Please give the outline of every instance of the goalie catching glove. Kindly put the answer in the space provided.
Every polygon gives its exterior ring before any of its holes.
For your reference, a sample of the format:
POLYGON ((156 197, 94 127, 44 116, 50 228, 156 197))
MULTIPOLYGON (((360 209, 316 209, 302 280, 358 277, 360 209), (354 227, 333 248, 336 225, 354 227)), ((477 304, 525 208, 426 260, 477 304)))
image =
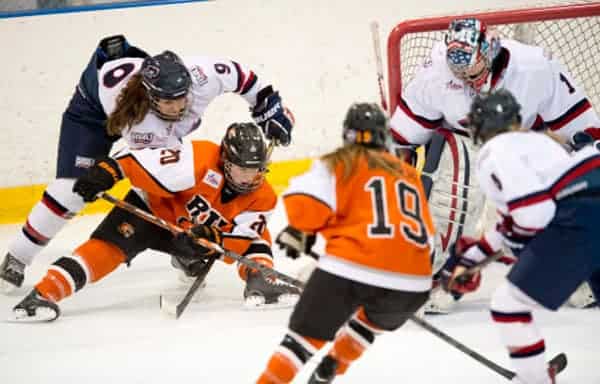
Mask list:
POLYGON ((312 248, 316 241, 316 235, 303 232, 291 226, 288 226, 279 233, 276 239, 276 243, 280 249, 286 248, 286 256, 296 260, 300 255, 302 253, 310 255, 312 248))
POLYGON ((449 257, 444 266, 441 272, 441 284, 446 291, 453 293, 462 294, 472 292, 479 288, 481 281, 481 275, 479 271, 472 274, 466 274, 466 270, 480 263, 485 259, 493 256, 494 252, 485 242, 464 236, 449 247, 449 257))
POLYGON ((99 193, 111 189, 117 181, 118 181, 124 178, 117 161, 109 157, 104 157, 96 160, 94 165, 88 169, 88 171, 77 179, 73 187, 73 192, 81 196, 85 202, 92 202, 97 200, 99 193))
POLYGON ((222 244, 222 233, 217 228, 203 224, 199 224, 192 227, 186 232, 182 232, 176 235, 173 239, 173 246, 175 250, 172 261, 173 266, 182 270, 189 276, 196 276, 206 263, 209 258, 216 257, 217 252, 211 248, 205 246, 200 243, 198 239, 204 239, 213 243, 220 245, 222 244))
POLYGON ((257 101, 255 107, 251 109, 252 113, 252 117, 255 121, 262 129, 266 137, 270 140, 275 140, 280 144, 286 146, 290 144, 291 140, 291 133, 294 123, 294 118, 290 111, 282 105, 282 101, 279 92, 273 90, 271 86, 268 86, 257 93, 257 101))

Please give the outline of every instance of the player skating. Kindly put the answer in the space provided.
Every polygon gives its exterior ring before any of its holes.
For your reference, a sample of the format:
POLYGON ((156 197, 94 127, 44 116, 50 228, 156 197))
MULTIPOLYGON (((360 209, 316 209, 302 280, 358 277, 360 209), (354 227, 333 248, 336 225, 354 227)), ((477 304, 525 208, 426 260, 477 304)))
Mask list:
POLYGON ((337 374, 343 374, 350 364, 359 357, 378 335, 399 328, 427 299, 431 284, 430 244, 433 236, 433 226, 420 178, 416 170, 387 152, 389 134, 385 115, 375 104, 360 103, 351 106, 344 121, 343 138, 345 145, 315 161, 310 171, 292 180, 283 198, 290 225, 278 236, 277 243, 291 250, 290 254, 308 253, 316 232, 322 233, 326 241, 325 254, 319 258, 318 265, 308 281, 290 319, 289 330, 271 358, 257 383, 289 383, 306 362, 328 341, 333 341, 333 346, 312 375, 309 383, 330 383, 337 374))
POLYGON ((39 202, 34 206, 22 228, 9 246, 8 252, 0 266, 0 291, 9 291, 23 283, 25 268, 71 218, 84 207, 84 201, 72 190, 75 179, 91 166, 97 157, 107 155, 115 141, 122 137, 130 148, 174 148, 180 145, 181 138, 197 129, 207 106, 218 96, 227 92, 239 94, 251 107, 252 115, 268 137, 286 146, 290 142, 293 120, 281 103, 281 97, 253 71, 234 61, 200 56, 180 58, 172 52, 167 51, 152 57, 127 42, 123 36, 113 36, 102 40, 83 73, 62 119, 57 161, 56 179, 49 184, 39 202))
POLYGON ((597 252, 600 240, 596 232, 600 221, 600 155, 595 147, 591 145, 571 154, 547 135, 523 130, 521 126, 520 106, 510 92, 501 89, 485 97, 476 97, 469 115, 474 143, 482 145, 478 153, 476 168, 481 190, 496 206, 500 214, 497 224, 478 239, 463 236, 452 246, 447 266, 451 272, 444 284, 445 288, 467 293, 479 285, 479 273, 462 282, 455 281, 455 276, 474 264, 482 261, 504 246, 511 248, 517 259, 506 278, 494 292, 490 306, 492 318, 499 330, 517 375, 515 382, 527 384, 550 384, 555 382, 553 369, 548 369, 545 358, 545 343, 532 314, 533 310, 541 308, 556 310, 564 303, 583 281, 588 280, 596 295, 600 294, 600 258, 597 252))
MULTIPOLYGON (((133 150, 100 159, 74 183, 74 190, 86 203, 95 200, 100 192, 110 189, 119 180, 127 176, 134 187, 126 197, 126 201, 171 223, 190 229, 194 238, 203 238, 267 266, 273 266, 267 221, 276 203, 277 197, 268 182, 264 180, 268 159, 268 148, 260 128, 252 123, 236 123, 229 127, 220 145, 207 141, 186 142, 177 149, 153 149, 133 150)), ((143 250, 152 249, 172 254, 174 265, 192 276, 196 275, 212 257, 217 257, 213 250, 203 246, 184 233, 177 236, 120 208, 114 208, 87 240, 70 255, 66 255, 55 261, 27 297, 14 308, 15 319, 26 321, 55 320, 60 314, 57 302, 81 289, 87 284, 98 281, 124 263, 128 264, 143 250)), ((239 265, 239 274, 246 282, 244 297, 252 306, 288 304, 299 294, 298 289, 264 278, 262 274, 239 265)))

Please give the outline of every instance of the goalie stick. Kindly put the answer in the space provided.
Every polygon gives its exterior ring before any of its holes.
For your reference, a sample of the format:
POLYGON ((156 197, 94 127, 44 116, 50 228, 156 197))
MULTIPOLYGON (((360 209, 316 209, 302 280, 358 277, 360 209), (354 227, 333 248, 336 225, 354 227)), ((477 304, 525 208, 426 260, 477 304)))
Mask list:
POLYGON ((384 86, 383 64, 382 62, 381 47, 379 33, 379 25, 377 21, 372 21, 370 25, 375 57, 376 71, 380 97, 380 102, 383 109, 388 112, 387 98, 384 86))

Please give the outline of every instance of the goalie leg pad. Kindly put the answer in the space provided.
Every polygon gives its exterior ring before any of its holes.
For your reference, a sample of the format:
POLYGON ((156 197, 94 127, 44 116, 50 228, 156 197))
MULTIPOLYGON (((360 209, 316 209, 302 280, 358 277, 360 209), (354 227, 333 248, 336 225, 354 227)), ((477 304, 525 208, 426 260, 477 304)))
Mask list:
POLYGON ((446 130, 440 130, 434 134, 427 149, 425 162, 422 173, 422 181, 428 196, 429 204, 438 234, 435 239, 434 271, 438 271, 442 266, 446 258, 449 245, 457 240, 462 235, 474 235, 483 209, 484 197, 473 180, 474 164, 474 150, 468 138, 446 130))

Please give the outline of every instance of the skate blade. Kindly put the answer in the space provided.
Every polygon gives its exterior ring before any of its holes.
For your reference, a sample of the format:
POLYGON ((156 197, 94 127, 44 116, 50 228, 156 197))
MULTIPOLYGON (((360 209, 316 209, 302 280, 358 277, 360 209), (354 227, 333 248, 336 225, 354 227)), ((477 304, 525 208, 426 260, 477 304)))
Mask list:
POLYGON ((299 298, 299 295, 291 294, 280 295, 277 302, 269 304, 265 303, 265 298, 261 296, 250 296, 244 300, 244 308, 248 310, 263 310, 280 309, 294 307, 299 298))
POLYGON ((17 310, 13 311, 11 316, 5 321, 11 323, 36 323, 51 322, 57 319, 59 315, 53 310, 48 308, 37 308, 35 315, 31 316, 27 315, 27 312, 23 310, 17 310))

